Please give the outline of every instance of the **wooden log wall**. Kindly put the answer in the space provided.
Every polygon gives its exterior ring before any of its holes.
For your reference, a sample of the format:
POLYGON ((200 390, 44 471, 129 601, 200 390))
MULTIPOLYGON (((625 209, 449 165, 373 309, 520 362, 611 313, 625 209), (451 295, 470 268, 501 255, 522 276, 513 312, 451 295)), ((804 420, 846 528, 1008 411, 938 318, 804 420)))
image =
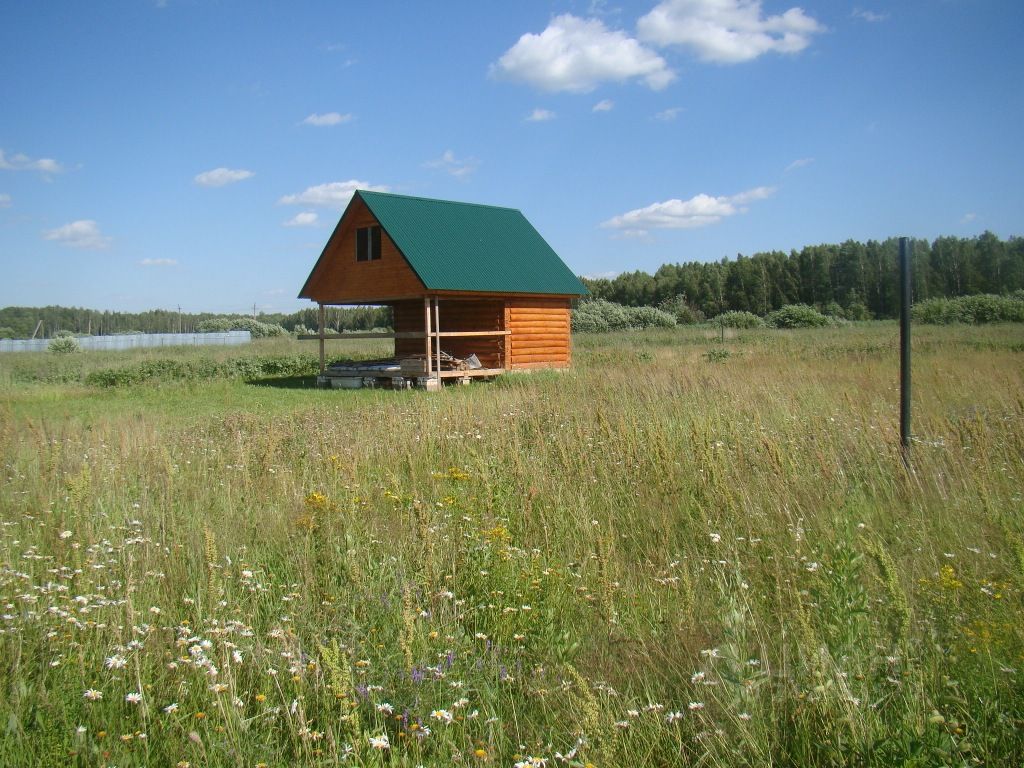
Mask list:
MULTIPOLYGON (((486 331, 503 330, 504 312, 504 302, 500 299, 458 300, 441 299, 439 308, 441 332, 452 331, 486 331)), ((506 359, 504 337, 497 337, 441 338, 441 350, 462 359, 475 353, 485 368, 504 368, 506 359)), ((394 327, 396 332, 412 331, 419 332, 424 331, 424 308, 422 300, 397 302, 393 305, 394 327)), ((395 339, 396 358, 424 354, 424 342, 420 339, 395 339)))
POLYGON ((388 299, 422 294, 425 287, 386 232, 381 232, 381 259, 359 262, 356 256, 356 232, 358 228, 378 225, 377 220, 361 200, 356 199, 341 224, 341 228, 333 237, 317 265, 307 288, 310 298, 325 304, 352 302, 367 303, 383 302, 388 299))
POLYGON ((506 302, 507 328, 512 332, 507 341, 510 368, 567 367, 571 360, 570 331, 570 300, 560 298, 524 298, 509 298, 506 302))

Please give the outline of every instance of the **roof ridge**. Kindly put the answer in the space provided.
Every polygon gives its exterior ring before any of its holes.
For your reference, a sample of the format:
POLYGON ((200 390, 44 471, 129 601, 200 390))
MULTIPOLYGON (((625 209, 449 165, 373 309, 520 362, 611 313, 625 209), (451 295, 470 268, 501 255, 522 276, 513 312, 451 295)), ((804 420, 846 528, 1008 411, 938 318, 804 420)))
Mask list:
POLYGON ((515 212, 522 214, 520 209, 511 207, 461 201, 449 200, 386 192, 358 189, 355 191, 361 195, 383 196, 394 198, 400 198, 424 202, 439 203, 447 205, 455 205, 515 212))

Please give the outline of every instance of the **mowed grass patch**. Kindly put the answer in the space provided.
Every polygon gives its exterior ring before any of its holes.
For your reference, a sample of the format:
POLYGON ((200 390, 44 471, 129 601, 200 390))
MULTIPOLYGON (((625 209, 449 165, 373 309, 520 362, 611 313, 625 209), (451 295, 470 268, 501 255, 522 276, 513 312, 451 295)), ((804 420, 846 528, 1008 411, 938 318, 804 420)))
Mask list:
POLYGON ((224 379, 102 388, 10 383, 3 391, 0 574, 4 757, 14 764, 336 764, 373 765, 520 764, 673 765, 1015 764, 1022 757, 1022 659, 1024 375, 1017 328, 935 328, 915 333, 915 444, 909 472, 899 456, 896 325, 881 323, 811 331, 741 331, 723 340, 710 328, 577 337, 570 371, 521 374, 441 393, 283 389, 224 379))

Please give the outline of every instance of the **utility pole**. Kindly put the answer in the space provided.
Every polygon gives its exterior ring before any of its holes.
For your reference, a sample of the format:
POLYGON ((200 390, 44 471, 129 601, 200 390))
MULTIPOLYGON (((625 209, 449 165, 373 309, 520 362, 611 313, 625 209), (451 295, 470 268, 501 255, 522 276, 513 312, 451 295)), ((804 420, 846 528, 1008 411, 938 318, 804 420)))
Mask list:
POLYGON ((257 314, 257 308, 255 302, 253 305, 253 319, 256 320, 257 314))
POLYGON ((182 333, 182 324, 181 309, 180 305, 181 304, 177 305, 178 317, 178 334, 182 333))

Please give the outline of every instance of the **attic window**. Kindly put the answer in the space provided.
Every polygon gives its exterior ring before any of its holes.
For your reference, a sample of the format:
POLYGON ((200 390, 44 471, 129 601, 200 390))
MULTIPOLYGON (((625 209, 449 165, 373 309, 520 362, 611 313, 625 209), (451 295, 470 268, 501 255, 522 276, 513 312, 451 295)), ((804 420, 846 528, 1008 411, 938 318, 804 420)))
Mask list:
POLYGON ((378 225, 369 227, 358 228, 356 232, 356 242, 357 261, 368 261, 379 260, 381 257, 381 229, 378 225))

